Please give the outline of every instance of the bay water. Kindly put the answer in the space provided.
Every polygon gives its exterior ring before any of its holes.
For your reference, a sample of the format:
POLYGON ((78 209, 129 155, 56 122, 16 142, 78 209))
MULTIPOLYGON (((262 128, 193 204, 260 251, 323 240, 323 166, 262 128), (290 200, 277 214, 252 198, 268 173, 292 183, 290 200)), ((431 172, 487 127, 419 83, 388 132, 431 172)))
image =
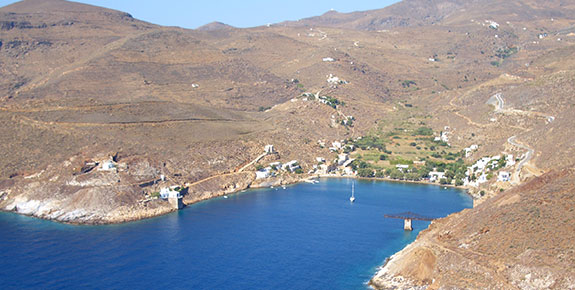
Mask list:
POLYGON ((429 217, 440 217, 472 207, 472 199, 462 190, 429 185, 346 179, 322 179, 318 184, 300 184, 286 187, 251 190, 194 204, 178 212, 155 218, 118 225, 94 226, 67 225, 8 213, 0 213, 0 284, 2 289, 78 289, 82 288, 95 289, 367 289, 366 283, 387 258, 415 240, 418 233, 430 224, 425 221, 414 221, 414 232, 403 231, 403 220, 384 218, 384 215, 409 211, 429 217), (355 204, 349 201, 352 182, 355 182, 355 204))

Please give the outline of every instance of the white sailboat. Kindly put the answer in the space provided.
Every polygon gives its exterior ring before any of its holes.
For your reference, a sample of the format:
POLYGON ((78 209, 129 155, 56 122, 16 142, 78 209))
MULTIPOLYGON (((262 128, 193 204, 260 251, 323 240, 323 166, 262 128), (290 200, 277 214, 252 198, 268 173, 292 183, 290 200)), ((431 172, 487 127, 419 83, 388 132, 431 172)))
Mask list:
POLYGON ((355 201, 354 190, 354 184, 356 183, 352 183, 352 196, 349 198, 352 203, 355 201))

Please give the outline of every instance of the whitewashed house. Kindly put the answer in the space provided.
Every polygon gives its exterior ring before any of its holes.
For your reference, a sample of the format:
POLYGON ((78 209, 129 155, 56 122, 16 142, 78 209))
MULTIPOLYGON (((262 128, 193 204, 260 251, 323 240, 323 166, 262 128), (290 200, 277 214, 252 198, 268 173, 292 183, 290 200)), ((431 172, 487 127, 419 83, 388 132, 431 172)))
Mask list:
POLYGON ((397 163, 396 168, 399 170, 403 172, 404 172, 408 171, 406 170, 409 169, 409 165, 399 164, 398 165, 397 163))
POLYGON ((327 82, 330 84, 334 85, 341 84, 347 84, 348 82, 339 78, 340 77, 335 76, 331 74, 327 77, 327 82))
POLYGON ((316 161, 319 163, 324 163, 326 162, 325 158, 321 157, 316 157, 316 161))
POLYGON ((485 173, 482 173, 477 180, 477 184, 479 184, 484 183, 488 181, 487 176, 485 173))
POLYGON ((343 171, 344 175, 351 176, 355 176, 355 173, 351 167, 345 167, 343 171))
POLYGON ((282 165, 282 169, 288 171, 293 172, 299 168, 301 168, 297 160, 293 160, 291 161, 286 163, 282 165))
POLYGON ((267 167, 256 171, 256 179, 262 179, 267 178, 271 176, 271 167, 267 167))
POLYGON ((338 141, 336 141, 332 142, 333 149, 334 148, 338 149, 338 150, 342 148, 342 143, 338 141))
POLYGON ((500 171, 498 174, 498 178, 496 179, 500 182, 506 182, 510 181, 510 173, 506 171, 500 171))
POLYGON ((349 155, 345 153, 343 153, 338 155, 338 165, 342 165, 349 159, 349 155))
POLYGON ((161 188, 160 192, 160 196, 162 199, 175 198, 181 198, 181 194, 180 192, 175 190, 177 187, 178 186, 173 186, 171 187, 165 187, 161 188))
POLYGON ((499 24, 497 22, 490 20, 486 20, 487 23, 489 23, 489 27, 493 29, 497 29, 499 28, 499 24))
POLYGON ((325 62, 333 62, 336 60, 330 57, 326 57, 322 59, 324 63, 325 62))
POLYGON ((101 168, 100 166, 99 170, 104 171, 112 171, 116 169, 116 165, 114 161, 110 159, 111 160, 107 160, 103 162, 102 161, 101 168))
POLYGON ((274 163, 269 163, 269 167, 272 169, 278 170, 282 168, 282 163, 280 162, 272 162, 274 163))
POLYGON ((319 167, 317 171, 318 174, 327 174, 329 169, 329 166, 326 164, 322 164, 320 165, 319 166, 319 167))
POLYGON ((266 145, 264 149, 266 151, 264 152, 270 154, 274 153, 274 146, 272 145, 266 145))
POLYGON ((472 167, 474 170, 474 171, 479 172, 483 171, 487 166, 491 159, 490 157, 484 157, 475 162, 477 163, 475 163, 472 167))
POLYGON ((436 182, 445 177, 445 172, 431 171, 430 173, 429 171, 430 182, 436 182))
POLYGON ((506 167, 509 167, 515 165, 516 162, 513 155, 509 154, 511 155, 506 155, 506 167))

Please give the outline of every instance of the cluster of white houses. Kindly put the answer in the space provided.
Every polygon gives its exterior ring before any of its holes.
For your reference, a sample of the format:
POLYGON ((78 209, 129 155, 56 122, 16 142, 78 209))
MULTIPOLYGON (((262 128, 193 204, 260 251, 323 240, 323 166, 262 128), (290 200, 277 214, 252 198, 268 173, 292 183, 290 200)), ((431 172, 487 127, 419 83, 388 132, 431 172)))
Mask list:
POLYGON ((298 169, 301 169, 301 166, 299 165, 297 160, 293 160, 283 164, 280 162, 276 162, 270 163, 267 167, 260 169, 256 171, 256 179, 261 179, 270 177, 275 176, 277 172, 281 171, 290 172, 294 172, 298 169))
POLYGON ((339 78, 339 77, 332 75, 334 74, 329 74, 327 77, 327 82, 332 85, 345 84, 349 83, 348 82, 339 78))
MULTIPOLYGON (((513 155, 506 155, 504 156, 498 155, 491 157, 484 157, 476 161, 472 166, 468 167, 464 181, 465 185, 477 186, 488 181, 487 177, 490 172, 500 168, 500 167, 504 168, 513 166, 515 164, 515 160, 513 155), (476 176, 475 180, 470 176, 476 176), (503 164, 503 166, 498 166, 498 164, 503 164)), ((501 182, 506 182, 510 181, 511 175, 508 171, 499 171, 498 173, 497 180, 501 182)))

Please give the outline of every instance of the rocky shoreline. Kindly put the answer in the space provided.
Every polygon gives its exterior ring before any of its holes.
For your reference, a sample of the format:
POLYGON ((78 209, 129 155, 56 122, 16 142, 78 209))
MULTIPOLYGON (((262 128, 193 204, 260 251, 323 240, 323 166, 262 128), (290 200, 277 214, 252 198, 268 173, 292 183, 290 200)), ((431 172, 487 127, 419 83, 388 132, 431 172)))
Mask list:
MULTIPOLYGON (((6 189, 0 192, 0 210, 57 222, 76 225, 94 225, 117 224, 161 216, 178 210, 165 200, 159 199, 136 200, 139 195, 134 187, 116 183, 121 179, 118 173, 91 173, 92 177, 80 179, 75 176, 57 184, 54 177, 42 180, 27 182, 23 180, 6 185, 6 189)), ((187 192, 183 197, 183 202, 186 206, 209 199, 239 192, 251 188, 261 188, 294 184, 306 180, 296 176, 289 176, 275 177, 262 181, 256 180, 254 172, 242 172, 225 174, 212 176, 191 184, 186 184, 187 192)))
POLYGON ((394 255, 381 267, 369 282, 370 286, 376 289, 438 289, 442 287, 446 289, 574 289, 575 273, 571 267, 573 260, 567 257, 573 248, 572 240, 573 232, 565 227, 574 218, 573 211, 558 211, 553 205, 564 201, 572 204, 572 185, 569 190, 560 189, 562 185, 571 182, 575 172, 573 168, 549 173, 530 180, 485 201, 476 207, 452 214, 447 217, 433 221, 428 228, 420 232, 416 240, 394 255), (553 267, 559 263, 563 267, 553 267), (549 232, 546 227, 555 229, 549 232))

